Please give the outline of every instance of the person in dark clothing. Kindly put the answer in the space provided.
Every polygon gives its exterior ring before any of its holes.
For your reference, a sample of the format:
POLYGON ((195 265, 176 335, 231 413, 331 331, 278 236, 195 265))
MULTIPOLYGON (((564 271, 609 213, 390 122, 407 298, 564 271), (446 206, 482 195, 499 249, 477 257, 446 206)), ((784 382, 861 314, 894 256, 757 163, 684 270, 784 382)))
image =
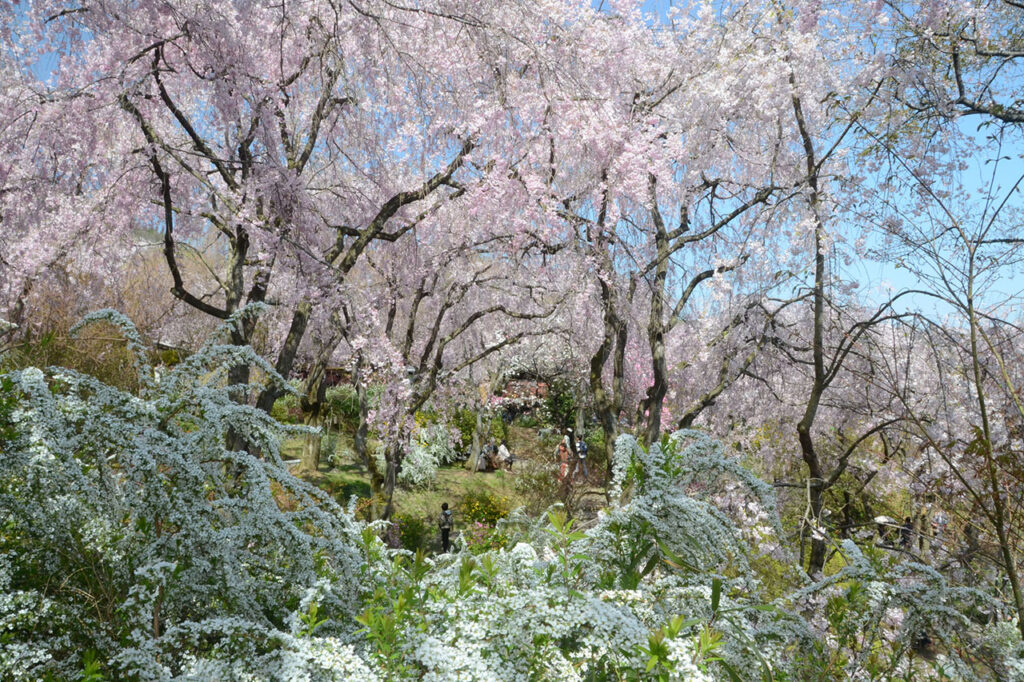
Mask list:
POLYGON ((481 470, 487 471, 495 469, 494 460, 496 453, 496 449, 493 440, 489 440, 484 446, 481 451, 481 457, 484 464, 485 465, 481 470))
POLYGON ((450 549, 450 532, 453 526, 453 516, 447 503, 443 503, 441 507, 442 511, 439 517, 438 523, 441 535, 442 547, 442 552, 447 553, 450 549))
POLYGON ((581 436, 576 442, 576 447, 577 457, 572 476, 574 480, 578 472, 582 471, 584 479, 589 479, 589 471, 587 465, 586 459, 588 452, 588 446, 585 440, 584 441, 581 436))
POLYGON ((903 549, 910 550, 914 531, 911 517, 906 517, 903 525, 900 530, 901 545, 903 549))

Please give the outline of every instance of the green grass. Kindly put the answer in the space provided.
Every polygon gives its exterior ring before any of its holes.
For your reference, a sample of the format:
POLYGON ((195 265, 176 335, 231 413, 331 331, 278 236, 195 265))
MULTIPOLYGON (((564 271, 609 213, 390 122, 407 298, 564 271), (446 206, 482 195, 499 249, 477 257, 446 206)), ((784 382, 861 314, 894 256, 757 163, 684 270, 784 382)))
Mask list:
MULTIPOLYGON (((439 469, 436 478, 426 486, 414 488, 399 486, 394 495, 395 512, 434 522, 443 502, 447 502, 452 508, 457 508, 466 495, 484 492, 508 499, 511 509, 523 505, 526 501, 517 491, 515 485, 516 472, 497 471, 493 472, 471 472, 461 463, 439 469)), ((302 472, 302 477, 331 493, 340 504, 347 505, 352 495, 365 499, 370 496, 370 476, 363 463, 355 461, 351 434, 343 433, 334 434, 337 448, 333 458, 326 448, 322 453, 320 469, 316 472, 302 472)), ((544 457, 550 447, 537 438, 535 430, 527 427, 510 427, 509 445, 519 461, 544 457)), ((282 456, 286 459, 300 459, 302 451, 302 438, 290 438, 282 442, 282 456)))
POLYGON ((484 492, 509 499, 512 508, 520 506, 525 502, 515 489, 515 474, 501 471, 487 473, 483 472, 473 473, 459 465, 440 469, 431 487, 410 490, 400 489, 395 492, 395 504, 398 511, 420 518, 434 518, 439 514, 442 502, 446 502, 455 509, 467 494, 484 492))

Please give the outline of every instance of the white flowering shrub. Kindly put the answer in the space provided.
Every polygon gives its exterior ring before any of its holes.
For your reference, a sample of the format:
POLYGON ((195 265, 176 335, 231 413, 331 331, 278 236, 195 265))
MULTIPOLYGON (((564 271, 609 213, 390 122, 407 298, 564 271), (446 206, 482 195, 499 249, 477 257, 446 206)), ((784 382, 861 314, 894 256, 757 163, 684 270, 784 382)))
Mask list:
POLYGON ((749 577, 746 548, 726 515, 699 496, 700 479, 728 473, 746 482, 751 496, 774 514, 772 490, 724 461, 720 445, 695 432, 683 432, 645 452, 627 435, 616 445, 630 457, 615 465, 624 480, 629 472, 632 495, 627 503, 604 513, 592 527, 582 530, 557 510, 530 526, 517 518, 518 545, 473 557, 453 555, 433 560, 400 554, 389 569, 380 566, 373 573, 387 578, 359 618, 373 647, 372 658, 385 675, 401 679, 450 680, 682 680, 747 679, 784 672, 794 653, 811 648, 811 632, 799 618, 759 599, 756 582, 749 577))
POLYGON ((138 359, 140 395, 126 394, 84 374, 58 368, 24 370, 5 376, 0 384, 8 408, 0 461, 0 582, 4 593, 0 605, 0 677, 75 679, 80 676, 86 651, 114 675, 144 679, 225 679, 230 669, 250 660, 271 669, 314 670, 326 659, 348 660, 353 671, 360 668, 344 638, 351 638, 360 595, 363 540, 359 528, 327 495, 289 475, 280 457, 281 426, 259 410, 233 401, 226 381, 230 368, 245 363, 259 368, 268 381, 281 381, 269 365, 247 348, 210 344, 155 383, 133 328, 124 318, 106 313, 95 316, 122 327, 138 359), (331 589, 321 590, 317 608, 328 619, 321 631, 341 640, 299 645, 293 626, 307 590, 326 581, 331 589))
POLYGON ((452 442, 452 433, 443 424, 433 424, 419 428, 414 436, 402 461, 401 470, 398 476, 398 481, 411 486, 423 485, 433 480, 439 467, 457 460, 458 454, 452 442))
POLYGON ((766 600, 750 560, 765 547, 755 537, 780 534, 773 489, 737 465, 719 443, 696 431, 678 432, 645 451, 628 435, 618 439, 613 464, 616 503, 585 528, 556 508, 540 521, 516 512, 499 524, 511 547, 474 555, 464 552, 429 558, 383 547, 380 524, 359 524, 325 494, 288 474, 278 446, 286 427, 234 398, 245 392, 227 383, 232 368, 246 362, 268 381, 282 380, 249 349, 212 343, 156 382, 128 320, 107 312, 95 316, 125 329, 140 372, 138 396, 117 390, 90 376, 59 368, 21 370, 0 379, 0 680, 76 679, 201 680, 709 680, 898 679, 1024 679, 1024 648, 1015 625, 988 592, 953 585, 936 569, 910 561, 889 566, 847 541, 839 550, 847 561, 837 573, 776 599, 766 600), (737 520, 759 526, 752 536, 737 527, 737 520))
POLYGON ((384 678, 436 680, 628 680, 979 679, 1019 679, 1023 647, 1015 628, 986 618, 998 605, 979 590, 950 585, 934 568, 909 562, 889 567, 862 554, 851 541, 842 546, 848 562, 836 574, 777 599, 766 601, 748 559, 762 548, 749 544, 726 510, 715 505, 729 495, 741 518, 761 518, 768 533, 779 533, 773 490, 728 459, 721 445, 699 432, 678 432, 646 451, 627 435, 617 442, 615 472, 626 502, 605 511, 591 527, 583 529, 557 511, 532 525, 519 515, 510 533, 520 539, 513 547, 473 556, 443 556, 434 561, 399 552, 390 566, 379 560, 372 572, 380 582, 359 617, 371 646, 369 657, 384 678))
POLYGON ((861 680, 918 679, 923 680, 1024 679, 1024 645, 1014 622, 1001 618, 1001 606, 988 591, 955 585, 933 567, 909 560, 890 567, 864 553, 849 539, 840 546, 847 564, 835 574, 795 592, 785 600, 789 606, 815 615, 809 623, 819 636, 816 655, 807 659, 801 669, 802 677, 817 678, 833 669, 842 669, 848 679, 861 680))
POLYGON ((988 653, 994 663, 994 667, 1006 682, 1024 682, 1024 646, 1016 622, 1011 620, 1004 620, 996 622, 984 629, 981 635, 980 650, 988 653))

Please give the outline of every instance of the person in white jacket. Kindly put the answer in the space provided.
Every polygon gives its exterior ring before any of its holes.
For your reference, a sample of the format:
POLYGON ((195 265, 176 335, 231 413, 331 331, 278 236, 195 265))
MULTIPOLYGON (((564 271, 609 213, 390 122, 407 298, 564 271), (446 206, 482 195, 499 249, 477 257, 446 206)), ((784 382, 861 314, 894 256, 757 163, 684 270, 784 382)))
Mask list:
POLYGON ((514 457, 508 449, 505 441, 503 441, 498 448, 497 455, 498 462, 502 464, 507 469, 511 471, 514 457))

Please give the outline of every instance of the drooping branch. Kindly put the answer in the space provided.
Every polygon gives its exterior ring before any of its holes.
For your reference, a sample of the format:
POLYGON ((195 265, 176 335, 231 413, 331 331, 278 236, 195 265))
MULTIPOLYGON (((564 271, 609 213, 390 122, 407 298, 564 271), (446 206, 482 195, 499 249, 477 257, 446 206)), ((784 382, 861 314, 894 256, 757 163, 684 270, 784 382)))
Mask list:
POLYGON ((205 313, 220 319, 228 319, 230 312, 212 305, 195 296, 186 289, 176 257, 174 237, 174 212, 171 191, 170 176, 162 166, 156 152, 159 141, 155 134, 138 109, 122 94, 120 101, 120 106, 133 116, 140 126, 147 141, 152 147, 149 156, 150 163, 161 185, 161 199, 164 210, 164 241, 163 254, 172 277, 173 285, 171 290, 174 295, 189 305, 205 313))
MULTIPOLYGON (((160 75, 160 69, 154 67, 152 74, 160 92, 160 98, 190 139, 196 152, 206 159, 217 169, 218 173, 228 187, 234 190, 238 190, 238 185, 232 173, 222 159, 217 156, 198 132, 187 117, 174 102, 166 88, 160 75)), ((163 62, 164 59, 162 44, 157 50, 157 54, 163 62)))
MULTIPOLYGON (((464 162, 466 157, 474 147, 472 140, 466 140, 459 152, 443 171, 438 172, 415 190, 399 192, 386 201, 368 226, 362 230, 341 257, 343 246, 339 243, 328 255, 327 261, 332 264, 340 257, 340 262, 335 266, 337 271, 342 274, 348 273, 371 241, 377 239, 383 232, 389 220, 403 207, 421 200, 449 181, 464 162)), ((411 229, 411 225, 405 229, 411 229)))

